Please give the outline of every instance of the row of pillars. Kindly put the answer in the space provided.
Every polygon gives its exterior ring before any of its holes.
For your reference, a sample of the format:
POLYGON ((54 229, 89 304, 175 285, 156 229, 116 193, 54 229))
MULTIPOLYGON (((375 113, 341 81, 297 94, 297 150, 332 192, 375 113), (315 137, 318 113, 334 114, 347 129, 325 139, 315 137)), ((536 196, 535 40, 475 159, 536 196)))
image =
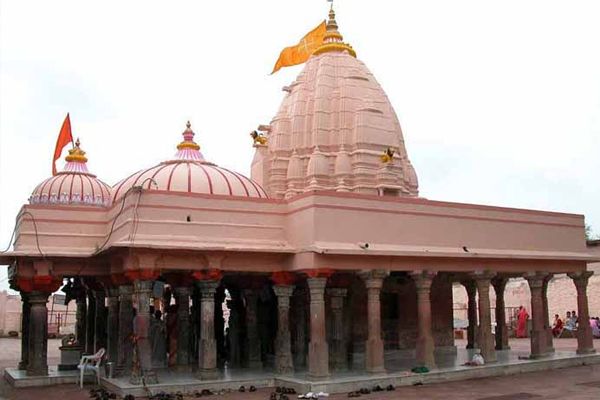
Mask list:
MULTIPOLYGON (((472 275, 472 279, 465 280, 461 283, 466 287, 468 298, 468 315, 469 325, 467 331, 467 349, 479 348, 487 364, 496 361, 496 350, 509 350, 508 339, 508 331, 506 320, 504 294, 508 278, 502 277, 495 277, 489 273, 479 275, 472 275), (496 321, 495 339, 491 331, 491 318, 489 294, 490 283, 494 288, 496 295, 495 317, 496 321), (479 322, 477 311, 479 309, 479 322)), ((552 329, 549 318, 547 290, 550 281, 554 275, 543 272, 536 272, 525 276, 531 291, 531 308, 532 326, 530 338, 531 342, 531 351, 530 358, 535 359, 545 357, 554 352, 552 329)), ((587 294, 587 288, 589 280, 593 273, 589 271, 569 274, 576 287, 580 322, 577 334, 577 354, 589 354, 595 352, 593 345, 593 336, 589 322, 589 312, 587 294)))
MULTIPOLYGON (((85 343, 86 352, 93 353, 106 345, 108 361, 115 362, 118 368, 138 374, 149 374, 152 370, 152 346, 149 339, 150 315, 149 309, 152 285, 151 280, 136 280, 133 285, 122 285, 104 292, 95 290, 94 295, 77 299, 77 334, 80 344, 85 343), (139 369, 134 369, 134 331, 137 337, 139 369), (137 315, 134 319, 133 296, 138 298, 137 315), (108 296, 108 309, 105 313, 105 292, 108 296)), ((328 277, 310 277, 306 280, 309 292, 310 338, 308 350, 308 375, 313 379, 323 379, 329 376, 329 346, 332 345, 332 364, 337 371, 347 369, 347 356, 343 330, 343 306, 347 290, 343 288, 326 288, 328 277), (333 329, 331 344, 326 341, 325 290, 330 294, 333 329)), ((475 273, 464 283, 469 297, 468 312, 469 318, 468 347, 478 347, 487 364, 496 361, 496 349, 507 349, 508 339, 504 310, 504 291, 508 280, 489 273, 475 273), (496 338, 492 335, 489 291, 492 284, 496 292, 496 338), (478 296, 479 321, 477 325, 476 292, 478 296)), ((50 293, 32 292, 23 296, 23 322, 22 359, 18 367, 26 370, 28 375, 47 375, 47 300, 50 293)), ((220 282, 216 280, 201 280, 196 282, 200 296, 198 305, 194 310, 200 322, 197 352, 197 374, 200 379, 214 379, 218 377, 215 331, 215 295, 220 282)), ((384 348, 381 332, 381 307, 380 298, 383 281, 390 272, 383 270, 370 270, 358 274, 364 280, 368 295, 368 336, 366 346, 366 372, 385 373, 384 348)), ((430 292, 435 271, 415 271, 410 274, 416 285, 418 314, 417 364, 431 368, 435 365, 430 292)), ((526 276, 531 289, 533 326, 531 338, 531 356, 535 358, 544 356, 552 350, 552 336, 549 324, 546 289, 551 276, 545 272, 526 276)), ((278 329, 275 341, 275 364, 277 373, 288 374, 294 372, 294 363, 305 354, 304 349, 298 347, 294 358, 291 349, 290 316, 290 299, 294 291, 293 285, 275 285, 274 290, 278 303, 278 329)), ((174 292, 178 306, 178 332, 177 365, 188 366, 194 358, 190 351, 191 330, 189 306, 191 287, 175 287, 174 292)), ((244 293, 247 302, 248 356, 250 367, 261 365, 256 312, 257 292, 245 289, 244 293)), ((580 321, 589 321, 587 286, 591 272, 569 274, 576 286, 580 321)), ((594 352, 592 333, 589 324, 581 323, 578 332, 578 354, 594 352)), ((295 342, 303 347, 304 339, 295 342)))

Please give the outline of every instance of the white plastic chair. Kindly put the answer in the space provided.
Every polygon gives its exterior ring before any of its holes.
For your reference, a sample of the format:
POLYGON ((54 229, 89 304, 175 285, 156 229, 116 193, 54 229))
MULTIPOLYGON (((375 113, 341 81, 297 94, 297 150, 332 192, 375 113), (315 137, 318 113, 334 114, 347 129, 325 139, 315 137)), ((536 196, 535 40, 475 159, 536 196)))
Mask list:
POLYGON ((79 379, 80 387, 83 388, 83 383, 85 371, 88 370, 94 371, 96 375, 98 385, 100 384, 99 379, 100 372, 100 368, 104 354, 105 354, 105 349, 101 347, 96 354, 92 355, 82 356, 82 357, 78 366, 79 372, 80 370, 79 379))

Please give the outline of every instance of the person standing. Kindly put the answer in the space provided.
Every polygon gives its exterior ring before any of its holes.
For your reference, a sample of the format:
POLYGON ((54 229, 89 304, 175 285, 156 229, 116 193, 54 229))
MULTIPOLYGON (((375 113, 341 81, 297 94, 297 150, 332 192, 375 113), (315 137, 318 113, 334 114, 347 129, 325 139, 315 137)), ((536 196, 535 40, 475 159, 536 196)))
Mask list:
POLYGON ((527 322, 529 318, 529 315, 523 306, 520 306, 517 318, 517 338, 526 338, 527 336, 527 322))

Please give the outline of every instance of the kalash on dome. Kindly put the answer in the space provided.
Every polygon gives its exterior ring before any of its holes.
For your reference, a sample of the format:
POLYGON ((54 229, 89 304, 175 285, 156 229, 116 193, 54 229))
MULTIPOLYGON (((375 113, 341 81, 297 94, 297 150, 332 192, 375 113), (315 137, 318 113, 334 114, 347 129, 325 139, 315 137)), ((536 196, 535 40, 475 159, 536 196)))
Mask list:
MULTIPOLYGON (((498 352, 507 352, 507 324, 499 319, 493 336, 489 287, 497 291, 496 315, 505 315, 501 294, 509 278, 526 277, 534 296, 531 359, 545 356, 552 343, 542 321, 548 319, 544 288, 552 273, 569 273, 579 289, 580 319, 587 320, 587 263, 594 260, 586 253, 583 216, 579 215, 433 201, 419 197, 417 174, 409 160, 399 120, 383 89, 339 31, 332 6, 327 22, 310 32, 310 50, 306 40, 282 54, 278 66, 307 62, 295 81, 284 88, 284 100, 272 121, 252 133, 255 151, 250 178, 216 165, 202 151, 189 121, 173 157, 128 176, 111 187, 87 170, 87 156, 78 141, 69 152, 64 169, 36 186, 18 216, 13 250, 0 255, 0 264, 9 265, 11 287, 21 293, 23 302, 23 349, 20 367, 28 377, 53 377, 47 363, 47 298, 61 287, 78 304, 75 340, 68 346, 78 356, 106 350, 105 359, 116 367, 120 378, 101 378, 101 384, 122 394, 143 392, 155 384, 177 383, 191 389, 201 381, 227 380, 226 386, 277 381, 280 386, 346 391, 353 385, 340 373, 352 373, 388 387, 401 381, 407 363, 435 376, 440 367, 449 374, 461 353, 454 345, 452 283, 462 282, 473 295, 469 315, 473 327, 477 313, 474 293, 478 293, 479 329, 469 329, 469 344, 477 343, 486 364, 494 364, 498 352), (158 346, 150 307, 165 312, 169 327, 169 345, 158 346), (392 357, 405 350, 408 357, 392 357)), ((583 327, 577 337, 579 353, 592 353, 591 337, 583 327)), ((17 387, 22 372, 15 368, 6 370, 17 387)))

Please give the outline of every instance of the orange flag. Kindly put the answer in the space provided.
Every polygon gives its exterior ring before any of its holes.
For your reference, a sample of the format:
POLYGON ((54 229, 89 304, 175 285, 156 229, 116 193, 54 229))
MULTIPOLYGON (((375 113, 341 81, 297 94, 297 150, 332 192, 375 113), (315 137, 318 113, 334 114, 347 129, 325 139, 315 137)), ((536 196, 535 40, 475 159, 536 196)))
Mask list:
POLYGON ((55 175, 57 174, 56 165, 56 160, 60 158, 62 151, 66 145, 70 142, 72 143, 73 141, 71 130, 71 126, 69 114, 67 114, 60 131, 57 141, 54 153, 53 163, 52 170, 52 174, 55 175))
POLYGON ((326 24, 324 20, 320 25, 304 36, 297 45, 284 48, 271 74, 276 72, 283 67, 297 65, 306 62, 310 56, 323 42, 326 31, 326 24))

